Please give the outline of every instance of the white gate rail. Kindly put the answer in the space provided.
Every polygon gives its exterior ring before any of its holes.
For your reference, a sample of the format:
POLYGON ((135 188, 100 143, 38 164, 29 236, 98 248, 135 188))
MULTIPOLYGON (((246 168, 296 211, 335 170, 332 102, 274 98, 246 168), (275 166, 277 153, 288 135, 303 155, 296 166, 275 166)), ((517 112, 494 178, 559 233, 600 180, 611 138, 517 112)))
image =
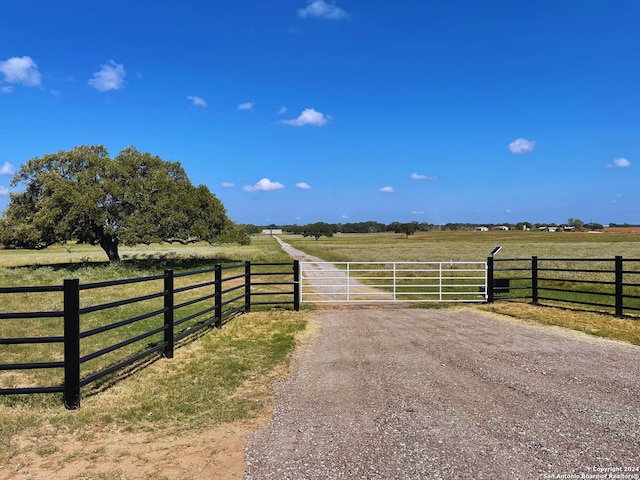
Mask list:
POLYGON ((487 262, 300 262, 300 302, 485 302, 487 289, 487 262))

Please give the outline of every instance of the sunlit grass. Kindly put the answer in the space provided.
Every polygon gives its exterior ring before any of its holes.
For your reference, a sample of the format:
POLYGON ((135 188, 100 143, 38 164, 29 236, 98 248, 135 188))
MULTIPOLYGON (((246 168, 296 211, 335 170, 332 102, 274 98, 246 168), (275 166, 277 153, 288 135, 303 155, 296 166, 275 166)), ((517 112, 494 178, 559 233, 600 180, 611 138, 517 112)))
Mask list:
MULTIPOLYGON (((215 280, 213 268, 217 262, 232 262, 235 267, 223 269, 224 290, 236 289, 223 294, 224 312, 244 306, 244 279, 225 280, 245 273, 244 258, 220 258, 226 255, 248 255, 246 259, 255 262, 291 262, 273 238, 258 237, 254 242, 253 251, 244 247, 212 248, 209 252, 210 257, 195 256, 190 245, 170 255, 142 253, 145 258, 131 259, 112 264, 102 263, 72 264, 41 266, 30 265, 0 268, 0 286, 22 286, 45 285, 61 286, 64 278, 78 278, 81 285, 110 280, 158 276, 168 269, 173 269, 178 274, 190 273, 176 277, 174 283, 176 290, 197 284, 203 286, 175 293, 175 306, 199 299, 203 300, 176 309, 174 334, 178 335, 213 319, 215 300, 212 296, 215 288, 211 283, 215 280), (203 313, 186 321, 181 320, 199 313, 203 313)), ((162 292, 164 288, 162 279, 150 279, 144 282, 80 290, 80 307, 90 307, 162 292)), ((161 327, 165 321, 161 314, 81 339, 81 356, 86 355, 161 327)), ((80 331, 84 332, 162 309, 164 298, 152 299, 81 315, 80 331)), ((63 308, 63 292, 0 293, 0 312, 61 312, 63 308)), ((10 338, 63 337, 63 318, 47 318, 43 315, 39 318, 2 320, 0 324, 0 336, 10 338)), ((3 345, 0 349, 0 363, 25 363, 63 361, 63 347, 62 343, 32 343, 19 345, 3 345)), ((268 275, 264 280, 256 273, 252 280, 256 283, 251 289, 256 295, 253 301, 293 302, 292 286, 276 286, 264 285, 264 281, 292 282, 292 267, 285 265, 280 267, 254 266, 252 272, 283 271, 281 276, 268 275), (257 293, 282 292, 275 295, 259 295, 257 293)), ((63 369, 58 368, 0 372, 0 388, 10 388, 60 386, 63 381, 63 369)), ((84 363, 81 368, 81 376, 85 378, 133 355, 163 343, 163 332, 153 335, 84 363)))
POLYGON ((306 324, 303 313, 274 311, 247 314, 235 318, 220 330, 213 330, 176 350, 173 360, 159 359, 131 375, 84 395, 81 410, 67 411, 61 406, 60 399, 53 395, 0 397, 0 461, 6 462, 21 451, 30 450, 40 455, 48 455, 61 434, 68 441, 104 435, 107 429, 133 432, 142 431, 174 435, 184 431, 195 431, 238 419, 252 418, 264 409, 271 401, 270 383, 282 374, 299 337, 306 324), (38 443, 26 444, 18 440, 26 438, 38 438, 38 443))
MULTIPOLYGON (((207 259, 269 261, 272 255, 279 256, 277 246, 273 239, 263 236, 253 236, 250 245, 243 246, 234 244, 226 245, 212 245, 202 242, 185 245, 165 243, 161 244, 141 245, 133 247, 121 246, 119 250, 122 263, 126 265, 130 261, 142 262, 148 260, 156 262, 160 260, 170 261, 177 258, 186 259, 207 259), (270 247, 272 242, 275 248, 270 247)), ((83 244, 69 243, 64 245, 55 245, 42 250, 22 250, 0 249, 0 267, 33 266, 37 267, 46 265, 59 266, 63 265, 76 267, 86 265, 109 264, 105 253, 100 247, 83 244)))
POLYGON ((568 328, 596 336, 625 342, 640 346, 640 321, 628 318, 617 318, 611 315, 558 307, 540 307, 525 303, 507 302, 496 302, 496 303, 475 307, 480 309, 510 316, 523 320, 568 328))
POLYGON ((495 246, 502 246, 496 258, 531 258, 532 256, 556 258, 612 258, 616 255, 632 258, 640 258, 640 233, 606 233, 600 234, 578 233, 553 233, 512 231, 500 232, 466 232, 431 232, 419 233, 408 238, 402 235, 388 233, 380 234, 337 234, 332 237, 321 237, 317 242, 314 238, 297 235, 281 235, 283 240, 311 255, 317 256, 327 261, 485 261, 495 246))

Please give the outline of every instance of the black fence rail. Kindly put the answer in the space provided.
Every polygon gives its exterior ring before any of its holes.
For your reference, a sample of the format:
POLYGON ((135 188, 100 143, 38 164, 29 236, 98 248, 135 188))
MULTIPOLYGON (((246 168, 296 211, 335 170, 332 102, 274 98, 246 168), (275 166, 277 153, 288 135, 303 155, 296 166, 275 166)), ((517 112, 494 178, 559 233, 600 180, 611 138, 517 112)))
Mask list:
POLYGON ((612 313, 618 316, 630 315, 640 311, 640 259, 626 259, 622 257, 585 259, 567 258, 539 258, 534 256, 530 258, 488 258, 488 302, 499 300, 529 300, 535 304, 574 304, 587 306, 594 310, 612 313))
POLYGON ((252 307, 263 306, 272 308, 278 306, 299 310, 299 266, 297 261, 292 263, 244 263, 232 265, 218 264, 208 269, 177 273, 171 270, 155 276, 81 284, 78 279, 67 279, 59 286, 0 287, 0 395, 50 393, 62 393, 65 406, 70 409, 79 408, 81 388, 157 354, 172 359, 176 343, 209 327, 221 328, 227 319, 236 314, 250 312, 252 307))

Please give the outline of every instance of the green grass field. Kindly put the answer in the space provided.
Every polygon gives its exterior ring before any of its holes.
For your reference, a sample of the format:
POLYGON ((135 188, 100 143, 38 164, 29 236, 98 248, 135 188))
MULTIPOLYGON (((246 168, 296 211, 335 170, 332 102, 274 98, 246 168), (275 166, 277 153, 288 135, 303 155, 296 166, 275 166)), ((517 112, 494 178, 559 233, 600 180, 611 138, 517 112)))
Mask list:
MULTIPOLYGON (((174 269, 175 273, 211 269, 215 263, 228 262, 242 265, 246 258, 256 263, 289 261, 272 239, 257 238, 253 246, 243 247, 235 246, 213 247, 201 244, 178 248, 161 245, 128 250, 119 264, 87 260, 77 262, 72 258, 66 263, 62 263, 68 249, 88 258, 101 257, 98 249, 86 246, 52 247, 48 258, 44 252, 0 250, 0 264, 9 266, 0 267, 0 286, 61 285, 64 278, 79 278, 81 284, 117 279, 146 277, 162 274, 165 269, 174 269)), ((86 355, 161 327, 164 317, 161 314, 86 338, 81 341, 81 356, 86 355)), ((162 279, 81 291, 81 307, 88 307, 164 291, 162 279)), ((164 308, 162 297, 86 314, 81 316, 81 332, 86 331, 164 308)), ((17 345, 4 345, 0 350, 0 363, 22 363, 62 361, 64 357, 62 343, 36 343, 17 345)), ((42 317, 31 319, 5 319, 0 322, 0 336, 15 338, 54 336, 63 336, 63 319, 42 317)), ((62 311, 62 292, 42 293, 1 294, 0 312, 62 311)), ((0 388, 41 387, 62 385, 64 370, 58 368, 0 372, 0 388)), ((164 337, 162 331, 82 364, 82 378, 91 375, 162 342, 164 337)), ((174 279, 176 288, 212 282, 214 276, 213 271, 174 279)), ((179 304, 214 293, 212 285, 175 294, 175 303, 179 304)), ((176 311, 176 321, 212 306, 213 299, 184 307, 176 311)), ((176 335, 198 325, 202 321, 213 316, 209 315, 196 317, 175 327, 176 335)), ((237 290, 222 296, 227 309, 240 306, 242 302, 231 300, 244 292, 237 290)), ((245 273, 242 267, 223 271, 223 277, 235 276, 245 273)), ((263 271, 270 267, 254 267, 253 272, 263 271)), ((225 284, 224 290, 235 284, 242 284, 238 281, 225 284)))
POLYGON ((496 258, 529 258, 533 256, 560 258, 612 258, 616 255, 631 258, 640 258, 640 232, 602 233, 554 233, 511 231, 503 232, 499 231, 479 232, 465 231, 463 232, 431 232, 419 233, 408 238, 399 234, 336 234, 333 238, 321 237, 317 242, 314 238, 295 235, 284 235, 280 237, 297 248, 328 261, 485 261, 495 246, 502 246, 496 258))

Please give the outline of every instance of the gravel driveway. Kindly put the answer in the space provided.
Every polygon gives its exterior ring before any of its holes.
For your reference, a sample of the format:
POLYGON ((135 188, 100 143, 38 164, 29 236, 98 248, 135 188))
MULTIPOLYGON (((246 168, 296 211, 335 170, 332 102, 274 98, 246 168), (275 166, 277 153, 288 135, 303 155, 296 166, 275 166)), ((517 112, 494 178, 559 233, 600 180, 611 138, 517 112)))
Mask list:
MULTIPOLYGON (((320 327, 314 338, 298 352, 291 378, 275 385, 276 407, 272 421, 248 441, 246 479, 438 479, 613 478, 617 477, 580 477, 598 473, 598 468, 640 469, 640 348, 557 329, 532 325, 458 309, 366 309, 321 310, 310 316, 320 327)), ((631 476, 618 478, 640 478, 637 469, 631 476)))
POLYGON ((319 327, 311 340, 297 351, 290 379, 275 384, 276 406, 272 421, 248 440, 245 479, 440 479, 640 478, 640 348, 593 337, 558 328, 535 325, 466 309, 367 308, 360 306, 316 310, 309 317, 319 327))

